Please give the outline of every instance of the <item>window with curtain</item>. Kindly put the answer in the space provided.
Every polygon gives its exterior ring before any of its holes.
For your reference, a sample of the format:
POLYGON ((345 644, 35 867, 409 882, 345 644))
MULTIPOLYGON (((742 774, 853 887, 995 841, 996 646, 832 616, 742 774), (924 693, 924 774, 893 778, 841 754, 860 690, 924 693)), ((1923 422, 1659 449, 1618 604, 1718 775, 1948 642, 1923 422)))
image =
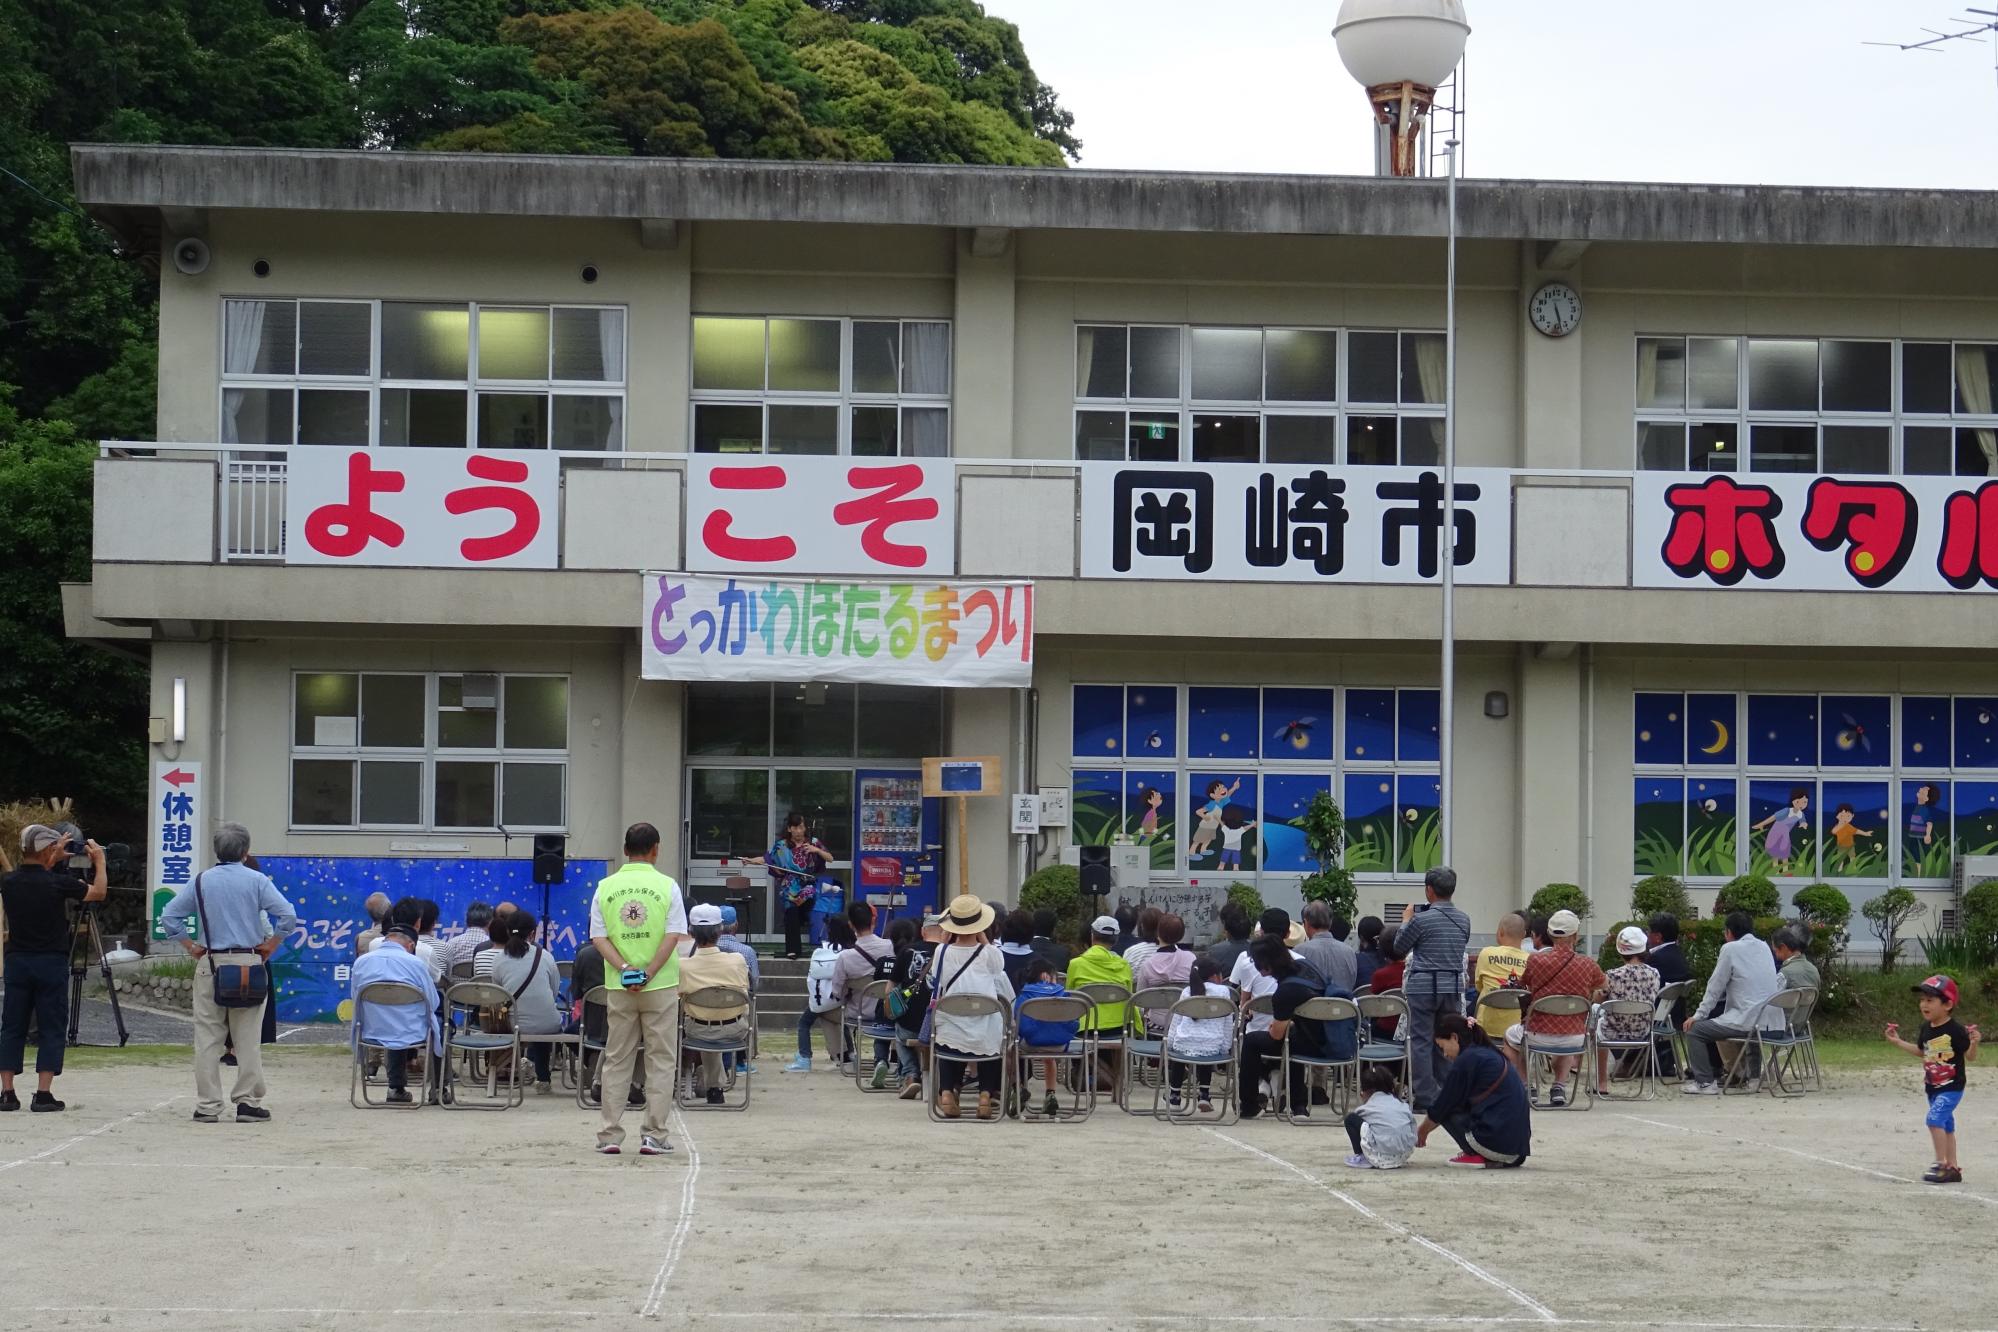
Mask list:
POLYGON ((1639 470, 1998 476, 1998 412, 1994 412, 1990 383, 1998 365, 1998 344, 1904 341, 1888 339, 1641 336, 1635 340, 1636 465, 1639 470))
POLYGON ((1317 328, 1078 324, 1076 334, 1075 448, 1078 459, 1147 462, 1422 465, 1439 462, 1442 450, 1445 353, 1442 333, 1317 328))
POLYGON ((219 438, 225 444, 520 448, 610 452, 624 449, 626 311, 617 307, 339 300, 228 300, 224 302, 219 438))
POLYGON ((701 315, 693 319, 691 452, 709 453, 849 455, 883 457, 948 457, 951 451, 952 330, 949 322, 933 320, 701 315))

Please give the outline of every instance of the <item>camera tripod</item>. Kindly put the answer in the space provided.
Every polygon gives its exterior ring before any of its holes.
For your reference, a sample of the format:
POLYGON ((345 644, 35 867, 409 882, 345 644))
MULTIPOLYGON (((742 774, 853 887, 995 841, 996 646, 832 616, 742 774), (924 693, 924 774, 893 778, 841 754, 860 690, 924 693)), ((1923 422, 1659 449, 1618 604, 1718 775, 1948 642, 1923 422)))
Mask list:
POLYGON ((69 1016, 66 1036, 68 1046, 78 1045, 84 984, 89 968, 89 959, 93 948, 106 986, 106 992, 118 1036, 118 1047, 126 1046, 129 1038, 111 969, 106 958, 96 906, 86 905, 80 908, 72 932, 70 956, 69 1016))

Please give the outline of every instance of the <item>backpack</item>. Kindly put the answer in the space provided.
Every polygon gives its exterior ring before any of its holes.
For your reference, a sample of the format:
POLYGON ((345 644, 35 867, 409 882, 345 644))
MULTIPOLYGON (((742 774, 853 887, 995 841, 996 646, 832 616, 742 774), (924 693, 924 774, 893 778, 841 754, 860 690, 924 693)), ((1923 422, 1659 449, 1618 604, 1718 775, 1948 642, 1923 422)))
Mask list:
POLYGON ((875 979, 889 979, 897 984, 877 1004, 875 1018, 880 1025, 894 1025, 912 1033, 920 1030, 922 1018, 930 1003, 930 987, 925 971, 926 958, 919 950, 911 949, 876 961, 875 979))
POLYGON ((815 949, 809 963, 807 977, 807 1005, 813 1013, 824 1013, 838 1009, 843 1002, 835 973, 841 949, 829 943, 815 949))

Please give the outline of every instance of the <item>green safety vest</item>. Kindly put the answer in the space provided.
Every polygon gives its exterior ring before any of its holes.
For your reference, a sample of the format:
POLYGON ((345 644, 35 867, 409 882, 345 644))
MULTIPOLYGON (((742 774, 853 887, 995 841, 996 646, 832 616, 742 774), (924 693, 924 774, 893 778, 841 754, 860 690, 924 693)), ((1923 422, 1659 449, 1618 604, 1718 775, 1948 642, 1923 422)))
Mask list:
MULTIPOLYGON (((594 899, 608 938, 620 956, 633 968, 649 965, 669 931, 673 900, 679 885, 645 862, 632 862, 598 884, 594 899)), ((649 991, 676 987, 680 964, 676 953, 645 988, 649 991)), ((616 972, 606 972, 605 985, 612 990, 619 989, 616 972)))

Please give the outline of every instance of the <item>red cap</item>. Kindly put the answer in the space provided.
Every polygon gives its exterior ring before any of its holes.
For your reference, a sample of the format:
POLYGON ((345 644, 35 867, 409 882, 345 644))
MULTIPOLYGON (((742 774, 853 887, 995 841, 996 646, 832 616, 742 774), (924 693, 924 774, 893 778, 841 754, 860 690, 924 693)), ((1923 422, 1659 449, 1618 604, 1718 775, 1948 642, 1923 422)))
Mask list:
POLYGON ((1938 974, 1930 976, 1911 988, 1916 993, 1936 996, 1953 1007, 1959 1002, 1959 990, 1956 982, 1947 976, 1938 974))

